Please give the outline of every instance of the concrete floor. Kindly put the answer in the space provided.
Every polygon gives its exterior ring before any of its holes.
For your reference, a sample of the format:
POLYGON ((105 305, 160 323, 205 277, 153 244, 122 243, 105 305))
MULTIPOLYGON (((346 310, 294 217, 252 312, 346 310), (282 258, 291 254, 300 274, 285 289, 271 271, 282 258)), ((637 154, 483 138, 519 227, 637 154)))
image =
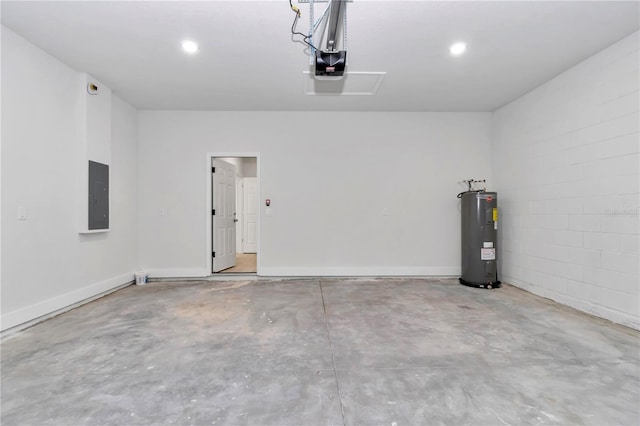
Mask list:
POLYGON ((216 425, 520 425, 537 424, 638 425, 640 421, 639 333, 580 313, 509 286, 494 291, 463 287, 454 280, 418 279, 311 279, 283 281, 158 282, 127 288, 31 328, 2 341, 1 425, 124 425, 147 424, 216 425))

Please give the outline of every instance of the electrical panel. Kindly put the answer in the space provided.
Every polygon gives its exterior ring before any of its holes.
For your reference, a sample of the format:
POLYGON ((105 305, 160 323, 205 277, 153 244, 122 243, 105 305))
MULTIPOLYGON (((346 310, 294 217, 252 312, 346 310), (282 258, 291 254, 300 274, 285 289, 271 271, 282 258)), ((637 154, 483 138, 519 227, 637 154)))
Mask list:
POLYGON ((88 174, 89 178, 88 187, 88 230, 105 230, 109 228, 109 167, 108 165, 92 161, 88 161, 89 167, 88 174))

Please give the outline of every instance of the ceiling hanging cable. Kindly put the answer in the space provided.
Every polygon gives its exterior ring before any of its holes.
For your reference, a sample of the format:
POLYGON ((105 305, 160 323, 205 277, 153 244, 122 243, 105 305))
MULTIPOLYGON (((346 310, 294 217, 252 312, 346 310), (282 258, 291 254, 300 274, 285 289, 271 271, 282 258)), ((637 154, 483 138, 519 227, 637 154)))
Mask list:
POLYGON ((298 35, 303 36, 302 41, 314 50, 318 50, 313 44, 308 41, 312 34, 306 35, 295 30, 298 20, 301 15, 301 12, 299 8, 293 5, 292 0, 289 0, 291 10, 295 13, 294 20, 291 29, 291 35, 298 35))

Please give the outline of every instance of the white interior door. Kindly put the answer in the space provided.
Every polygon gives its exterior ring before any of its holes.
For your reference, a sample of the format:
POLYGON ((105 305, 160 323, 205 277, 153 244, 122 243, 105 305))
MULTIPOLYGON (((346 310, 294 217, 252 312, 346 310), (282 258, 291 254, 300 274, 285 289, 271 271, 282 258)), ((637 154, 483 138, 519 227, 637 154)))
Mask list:
POLYGON ((235 193, 236 189, 235 176, 235 167, 234 165, 218 159, 214 159, 212 173, 212 225, 213 233, 212 237, 213 243, 213 272, 218 272, 236 265, 235 218, 235 193))
POLYGON ((257 218, 258 210, 257 187, 257 178, 253 177, 246 177, 244 180, 244 187, 243 194, 244 198, 243 207, 243 253, 257 253, 257 248, 258 224, 257 218))

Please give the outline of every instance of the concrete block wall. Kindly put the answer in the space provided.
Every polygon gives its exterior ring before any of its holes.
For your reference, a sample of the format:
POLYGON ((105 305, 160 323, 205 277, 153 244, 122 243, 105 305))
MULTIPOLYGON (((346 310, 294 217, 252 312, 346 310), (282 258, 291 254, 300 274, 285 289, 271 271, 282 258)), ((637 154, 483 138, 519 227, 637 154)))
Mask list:
POLYGON ((640 84, 639 33, 636 32, 495 112, 494 117, 493 169, 501 207, 500 251, 502 280, 549 298, 635 328, 640 329, 639 224, 639 126, 640 84))

